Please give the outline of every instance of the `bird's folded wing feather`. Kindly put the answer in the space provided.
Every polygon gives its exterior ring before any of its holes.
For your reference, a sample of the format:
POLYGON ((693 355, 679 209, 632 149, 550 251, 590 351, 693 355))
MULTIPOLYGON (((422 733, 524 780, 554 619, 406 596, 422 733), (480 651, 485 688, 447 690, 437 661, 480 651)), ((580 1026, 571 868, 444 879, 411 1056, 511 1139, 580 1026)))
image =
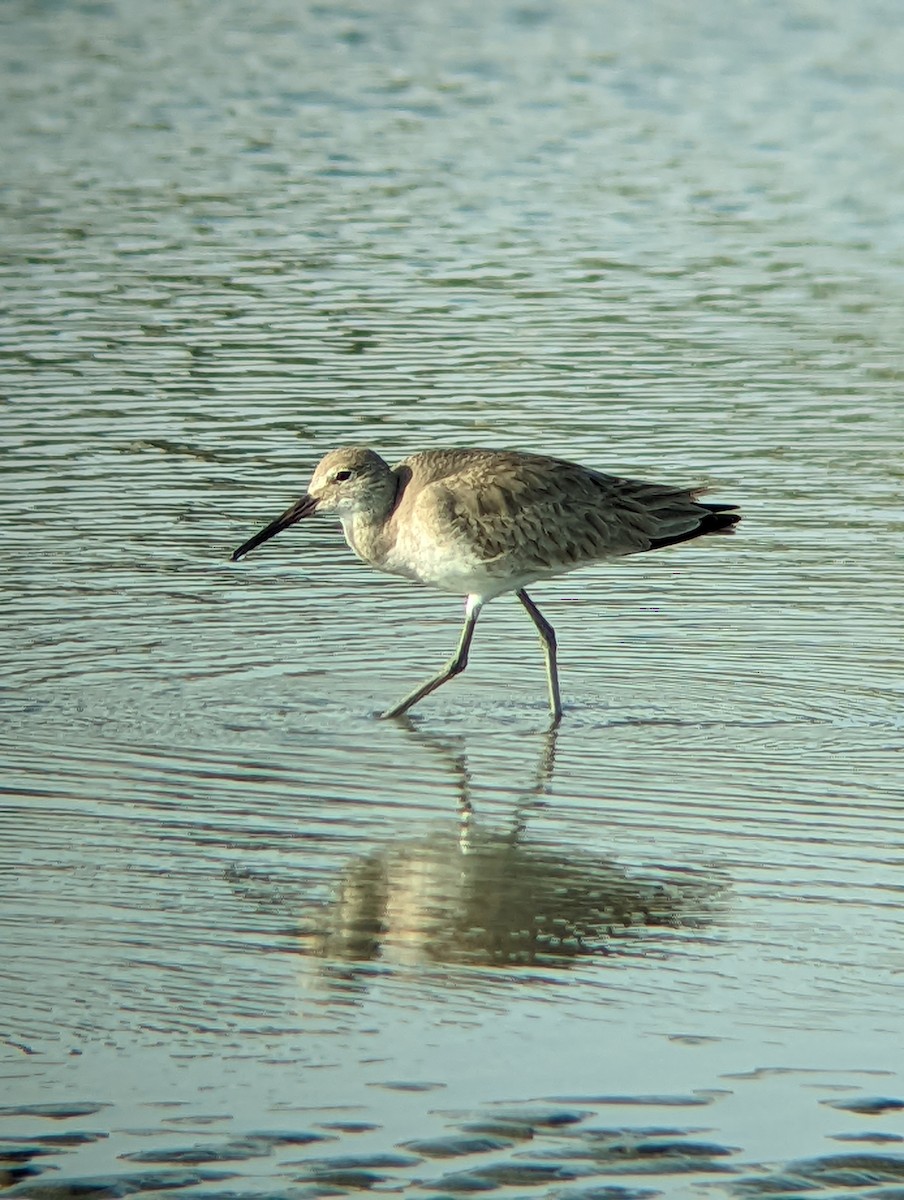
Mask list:
POLYGON ((656 539, 672 537, 696 529, 706 511, 687 489, 589 472, 570 463, 538 459, 536 464, 519 461, 517 471, 489 470, 482 463, 426 486, 418 502, 419 511, 446 537, 467 546, 486 564, 515 555, 527 566, 553 568, 646 551, 656 539))

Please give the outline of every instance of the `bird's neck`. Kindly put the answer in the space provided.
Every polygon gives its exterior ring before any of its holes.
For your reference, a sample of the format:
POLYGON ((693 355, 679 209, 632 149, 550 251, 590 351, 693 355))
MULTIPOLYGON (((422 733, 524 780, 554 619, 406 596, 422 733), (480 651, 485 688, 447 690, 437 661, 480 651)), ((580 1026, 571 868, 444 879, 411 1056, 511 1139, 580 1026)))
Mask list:
POLYGON ((375 562, 375 553, 382 525, 371 513, 354 512, 340 517, 346 542, 359 559, 371 563, 375 562))
POLYGON ((352 513, 341 517, 345 540, 358 558, 378 568, 382 567, 395 539, 396 531, 390 518, 391 508, 384 513, 369 511, 352 513))
POLYGON ((396 536, 394 516, 410 475, 410 471, 392 474, 387 471, 390 477, 387 482, 392 484, 386 489, 385 502, 377 507, 357 510, 340 516, 346 541, 349 546, 360 559, 376 567, 385 569, 386 560, 392 549, 396 536))

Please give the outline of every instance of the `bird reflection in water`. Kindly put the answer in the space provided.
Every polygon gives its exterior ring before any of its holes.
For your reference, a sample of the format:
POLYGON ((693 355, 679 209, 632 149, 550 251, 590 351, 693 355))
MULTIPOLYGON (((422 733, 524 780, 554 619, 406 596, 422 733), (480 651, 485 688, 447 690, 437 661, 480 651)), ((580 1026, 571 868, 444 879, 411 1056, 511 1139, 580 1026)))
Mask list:
POLYGON ((426 736, 411 726, 411 733, 445 758, 454 774, 459 794, 459 820, 407 841, 395 841, 351 862, 340 882, 333 903, 322 913, 323 925, 307 943, 309 951, 326 958, 348 962, 379 962, 385 966, 424 963, 478 966, 567 967, 584 958, 630 950, 641 953, 652 933, 660 955, 669 931, 700 929, 708 923, 724 884, 715 874, 657 867, 654 872, 633 872, 602 856, 564 844, 547 846, 528 837, 528 820, 549 787, 555 761, 556 730, 547 733, 534 781, 517 803, 508 828, 486 827, 474 813, 471 777, 463 747, 426 736))

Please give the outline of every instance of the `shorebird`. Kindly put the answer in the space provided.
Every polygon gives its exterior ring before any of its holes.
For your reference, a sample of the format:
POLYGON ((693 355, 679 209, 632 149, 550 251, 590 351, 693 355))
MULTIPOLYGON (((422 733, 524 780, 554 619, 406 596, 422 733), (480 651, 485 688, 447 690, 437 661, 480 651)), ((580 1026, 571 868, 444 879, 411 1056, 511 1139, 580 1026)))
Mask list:
POLYGON ((533 622, 542 642, 553 725, 562 717, 555 631, 525 591, 526 586, 590 564, 657 549, 710 534, 731 533, 740 516, 736 505, 703 503, 698 498, 703 491, 604 474, 571 462, 544 455, 493 449, 439 449, 416 453, 391 467, 371 448, 355 447, 331 450, 316 467, 306 494, 232 553, 233 561, 302 519, 323 513, 339 517, 347 543, 358 558, 379 570, 411 579, 466 597, 465 620, 456 651, 445 666, 380 716, 398 717, 465 668, 478 617, 487 601, 513 591, 533 622))

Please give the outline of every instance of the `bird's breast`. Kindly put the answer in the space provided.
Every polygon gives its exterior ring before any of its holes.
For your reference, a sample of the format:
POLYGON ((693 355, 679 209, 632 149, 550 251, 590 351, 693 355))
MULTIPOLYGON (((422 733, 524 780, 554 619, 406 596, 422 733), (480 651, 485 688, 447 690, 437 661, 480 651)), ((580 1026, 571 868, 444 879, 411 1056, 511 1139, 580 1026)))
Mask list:
POLYGON ((351 517, 342 520, 346 542, 358 558, 380 571, 414 580, 447 592, 460 595, 476 593, 498 592, 498 581, 487 572, 486 566, 468 546, 455 539, 439 539, 418 522, 392 522, 372 523, 351 517))

